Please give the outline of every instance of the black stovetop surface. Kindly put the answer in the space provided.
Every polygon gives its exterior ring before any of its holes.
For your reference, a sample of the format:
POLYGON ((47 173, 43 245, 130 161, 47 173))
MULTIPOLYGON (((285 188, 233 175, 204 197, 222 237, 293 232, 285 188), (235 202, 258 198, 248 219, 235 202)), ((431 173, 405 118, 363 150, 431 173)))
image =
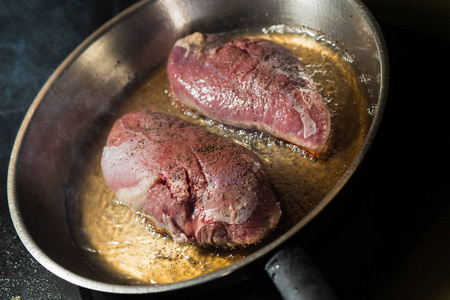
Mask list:
MULTIPOLYGON (((450 166, 449 143, 450 96, 448 90, 448 51, 450 43, 440 34, 421 33, 413 26, 405 26, 384 17, 383 11, 374 6, 374 15, 379 21, 387 43, 390 60, 390 89, 383 121, 373 144, 361 166, 346 186, 324 211, 295 238, 294 242, 301 242, 317 264, 340 299, 450 299, 450 214, 448 172, 450 166)), ((101 293, 77 287, 55 276, 40 265, 27 251, 16 234, 9 215, 6 190, 7 169, 12 145, 21 122, 34 97, 51 74, 67 55, 95 29, 135 1, 119 1, 7 0, 0 2, 0 225, 1 232, 0 279, 0 299, 9 299, 16 296, 27 299, 124 299, 124 296, 101 293)), ((282 298, 262 270, 246 281, 228 288, 202 293, 200 288, 196 298, 235 299, 277 299, 282 298)), ((159 295, 145 295, 132 298, 160 299, 159 295)), ((376 2, 367 0, 369 8, 376 2)), ((163 299, 177 299, 169 295, 163 299)))

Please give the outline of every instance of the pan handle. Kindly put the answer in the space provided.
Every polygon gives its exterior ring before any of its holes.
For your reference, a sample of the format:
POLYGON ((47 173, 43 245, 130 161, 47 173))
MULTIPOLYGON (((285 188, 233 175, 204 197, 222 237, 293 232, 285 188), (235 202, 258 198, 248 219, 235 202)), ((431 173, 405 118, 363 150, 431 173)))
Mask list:
POLYGON ((323 277, 319 270, 299 244, 291 244, 278 251, 267 263, 265 267, 266 271, 285 300, 335 300, 336 298, 334 294, 323 277))

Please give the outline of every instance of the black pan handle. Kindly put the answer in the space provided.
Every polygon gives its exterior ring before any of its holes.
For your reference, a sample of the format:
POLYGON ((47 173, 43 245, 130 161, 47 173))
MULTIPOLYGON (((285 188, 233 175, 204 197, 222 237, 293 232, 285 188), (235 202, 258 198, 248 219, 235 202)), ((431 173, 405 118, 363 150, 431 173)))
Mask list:
POLYGON ((266 271, 285 300, 335 300, 336 297, 318 269, 300 245, 295 244, 291 244, 278 251, 267 263, 265 267, 266 271))

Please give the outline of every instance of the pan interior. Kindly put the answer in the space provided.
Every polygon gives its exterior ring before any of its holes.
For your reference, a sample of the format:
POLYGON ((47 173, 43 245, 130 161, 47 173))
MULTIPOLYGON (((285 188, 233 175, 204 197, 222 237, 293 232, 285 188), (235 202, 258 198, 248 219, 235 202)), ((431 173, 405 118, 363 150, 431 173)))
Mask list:
POLYGON ((260 132, 226 126, 186 110, 173 100, 164 63, 142 81, 119 106, 111 118, 102 124, 98 135, 93 136, 79 154, 69 181, 68 206, 68 216, 73 236, 82 256, 101 274, 109 280, 123 284, 150 285, 171 283, 190 279, 216 271, 249 256, 286 232, 313 210, 338 182, 355 158, 363 143, 372 119, 368 96, 359 68, 352 57, 323 36, 304 28, 278 25, 263 29, 232 32, 227 34, 231 37, 254 37, 270 39, 286 46, 301 60, 306 72, 312 76, 331 114, 333 144, 331 156, 323 159, 314 159, 297 147, 282 142, 260 132), (197 124, 254 151, 266 165, 273 190, 281 204, 283 216, 275 232, 258 244, 242 249, 209 249, 187 244, 179 245, 170 238, 157 234, 145 220, 137 216, 128 208, 119 204, 103 180, 100 164, 102 150, 113 122, 127 112, 144 109, 172 114, 197 124))

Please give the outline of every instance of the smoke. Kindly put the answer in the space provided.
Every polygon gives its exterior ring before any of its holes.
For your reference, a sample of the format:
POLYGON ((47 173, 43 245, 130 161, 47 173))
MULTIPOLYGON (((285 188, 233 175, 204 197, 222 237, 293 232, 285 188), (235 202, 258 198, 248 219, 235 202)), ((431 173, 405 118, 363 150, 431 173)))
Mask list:
POLYGON ((32 101, 51 74, 70 52, 74 50, 85 38, 112 17, 134 1, 104 0, 0 0, 0 131, 0 167, 2 171, 1 180, 6 173, 6 167, 14 139, 21 122, 32 101))

